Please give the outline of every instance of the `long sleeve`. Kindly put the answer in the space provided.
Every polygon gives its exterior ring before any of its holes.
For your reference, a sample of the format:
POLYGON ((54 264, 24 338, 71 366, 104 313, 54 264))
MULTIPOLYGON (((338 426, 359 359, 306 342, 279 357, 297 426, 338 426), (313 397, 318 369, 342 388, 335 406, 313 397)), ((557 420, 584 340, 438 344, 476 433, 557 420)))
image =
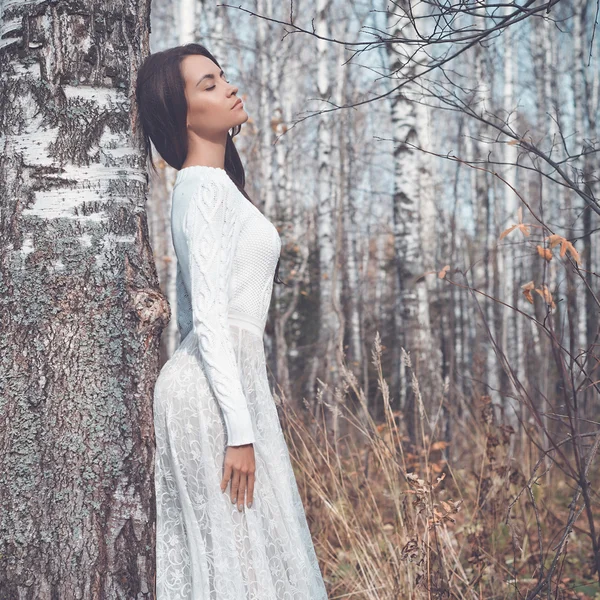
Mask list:
POLYGON ((218 183, 209 180, 201 183, 190 199, 186 212, 183 227, 187 242, 191 285, 191 300, 194 331, 197 335, 200 354, 209 383, 222 410, 227 430, 227 446, 235 446, 255 442, 250 414, 239 376, 229 330, 227 315, 229 302, 228 291, 232 269, 235 240, 235 229, 236 211, 223 187, 218 183))

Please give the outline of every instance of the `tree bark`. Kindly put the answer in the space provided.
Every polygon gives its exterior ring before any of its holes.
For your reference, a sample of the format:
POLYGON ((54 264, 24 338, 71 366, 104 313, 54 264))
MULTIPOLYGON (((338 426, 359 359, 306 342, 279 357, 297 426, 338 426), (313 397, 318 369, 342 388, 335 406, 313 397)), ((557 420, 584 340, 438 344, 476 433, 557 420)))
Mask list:
POLYGON ((0 388, 0 599, 154 598, 154 533, 155 503, 153 480, 154 442, 152 395, 158 368, 158 339, 169 317, 169 307, 160 293, 144 209, 148 186, 140 135, 132 135, 134 82, 137 67, 148 50, 149 1, 123 5, 111 2, 81 4, 15 3, 2 9, 1 88, 4 107, 0 135, 3 145, 0 173, 2 206, 0 388))

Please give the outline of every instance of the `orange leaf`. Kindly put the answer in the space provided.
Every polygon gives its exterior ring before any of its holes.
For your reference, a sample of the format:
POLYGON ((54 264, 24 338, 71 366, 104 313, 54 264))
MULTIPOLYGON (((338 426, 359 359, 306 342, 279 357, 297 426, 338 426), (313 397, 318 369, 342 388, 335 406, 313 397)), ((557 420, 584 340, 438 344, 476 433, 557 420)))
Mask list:
POLYGON ((513 225, 501 233, 499 241, 503 239, 507 235, 517 227, 525 236, 530 236, 530 226, 523 223, 522 216, 522 206, 519 206, 517 211, 518 221, 517 225, 513 225))
POLYGON ((560 243, 564 238, 556 234, 552 234, 552 235, 547 237, 546 240, 549 242, 550 248, 553 248, 560 243))
POLYGON ((561 243, 561 247, 559 255, 562 257, 564 257, 566 253, 567 249, 567 240, 563 238, 562 242, 561 243))
POLYGON ((502 232, 499 238, 499 240, 501 240, 519 225, 513 225, 506 230, 502 232))
POLYGON ((533 280, 521 286, 523 290, 523 293, 526 299, 532 304, 534 304, 533 298, 531 292, 531 290, 535 288, 533 280))
POLYGON ((556 234, 547 237, 546 239, 549 243, 551 248, 552 248, 559 244, 561 245, 560 254, 563 258, 568 251, 573 258, 574 261, 579 265, 581 265, 581 261, 580 256, 576 249, 574 248, 573 244, 563 237, 556 234))
POLYGON ((528 225, 522 223, 518 225, 518 227, 525 236, 529 236, 530 234, 530 229, 528 225))
POLYGON ((438 274, 438 277, 441 278, 445 278, 446 274, 450 267, 449 265, 445 265, 442 269, 438 274))
POLYGON ((578 265, 581 265, 581 261, 579 253, 578 253, 571 242, 566 241, 565 244, 566 249, 571 255, 575 261, 578 265))
POLYGON ((540 289, 536 288, 535 291, 544 299, 547 304, 551 306, 552 310, 556 308, 556 305, 552 297, 552 295, 545 284, 544 285, 542 289, 540 289))
POLYGON ((536 246, 539 256, 543 258, 548 262, 552 259, 553 255, 550 249, 548 248, 543 248, 542 246, 538 245, 536 246))
POLYGON ((442 450, 449 446, 449 442, 443 441, 437 441, 431 445, 431 450, 433 451, 438 450, 442 450))

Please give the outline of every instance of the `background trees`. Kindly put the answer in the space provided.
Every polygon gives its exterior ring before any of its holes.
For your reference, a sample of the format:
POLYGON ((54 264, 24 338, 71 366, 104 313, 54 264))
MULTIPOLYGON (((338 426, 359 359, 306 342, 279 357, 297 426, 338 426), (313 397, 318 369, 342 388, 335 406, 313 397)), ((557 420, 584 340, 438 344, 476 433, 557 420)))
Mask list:
POLYGON ((355 583, 366 597, 395 597, 417 589, 440 595, 455 593, 557 593, 566 545, 553 543, 580 531, 582 561, 568 574, 587 582, 600 565, 594 487, 597 444, 598 285, 594 219, 598 218, 597 185, 598 46, 596 6, 583 0, 515 3, 357 2, 320 1, 297 4, 260 2, 204 7, 196 39, 210 47, 219 43, 245 98, 251 119, 236 142, 244 157, 253 198, 278 225, 284 239, 282 271, 290 287, 276 286, 269 335, 273 381, 292 440, 299 425, 289 413, 309 419, 315 447, 306 451, 306 429, 294 453, 309 497, 321 499, 312 516, 325 531, 363 531, 365 536, 323 537, 322 555, 335 591, 356 593, 355 583), (357 511, 357 483, 344 480, 342 464, 369 489, 382 492, 363 514, 357 511), (400 551, 358 551, 356 545, 374 537, 400 551), (386 499, 418 497, 421 511, 386 499), (330 444, 338 462, 313 460, 330 444), (399 471, 397 478, 374 476, 370 462, 376 456, 378 474, 399 471), (355 578, 339 577, 342 563, 355 578), (542 482, 549 486, 542 497, 535 494, 542 482), (383 438, 391 454, 377 452, 383 438))
POLYGON ((156 1, 152 4, 77 7, 15 4, 2 6, 2 212, 1 454, 0 519, 0 598, 57 596, 122 597, 152 594, 151 392, 157 371, 177 345, 174 293, 175 258, 170 239, 170 193, 176 172, 161 163, 142 211, 146 191, 141 151, 132 132, 131 91, 136 67, 148 51, 147 26, 150 12, 152 51, 193 40, 207 45, 238 84, 250 118, 235 141, 245 161, 249 195, 279 229, 283 240, 281 274, 289 286, 276 286, 266 337, 272 380, 331 596, 376 597, 594 596, 600 568, 597 483, 598 419, 598 105, 599 101, 597 5, 586 0, 532 1, 508 4, 321 0, 287 3, 262 0, 229 4, 156 1))

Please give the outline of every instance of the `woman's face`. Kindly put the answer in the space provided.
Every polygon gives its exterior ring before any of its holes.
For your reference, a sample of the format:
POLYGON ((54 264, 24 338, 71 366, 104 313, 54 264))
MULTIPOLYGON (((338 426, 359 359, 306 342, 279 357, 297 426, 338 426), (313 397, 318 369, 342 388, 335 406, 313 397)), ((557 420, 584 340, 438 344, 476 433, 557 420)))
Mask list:
POLYGON ((181 61, 181 68, 185 83, 185 93, 188 106, 187 123, 189 129, 199 137, 207 139, 219 139, 235 126, 246 122, 249 117, 240 101, 234 109, 234 106, 238 100, 237 94, 238 88, 227 80, 226 76, 213 61, 203 55, 188 55, 181 61))

